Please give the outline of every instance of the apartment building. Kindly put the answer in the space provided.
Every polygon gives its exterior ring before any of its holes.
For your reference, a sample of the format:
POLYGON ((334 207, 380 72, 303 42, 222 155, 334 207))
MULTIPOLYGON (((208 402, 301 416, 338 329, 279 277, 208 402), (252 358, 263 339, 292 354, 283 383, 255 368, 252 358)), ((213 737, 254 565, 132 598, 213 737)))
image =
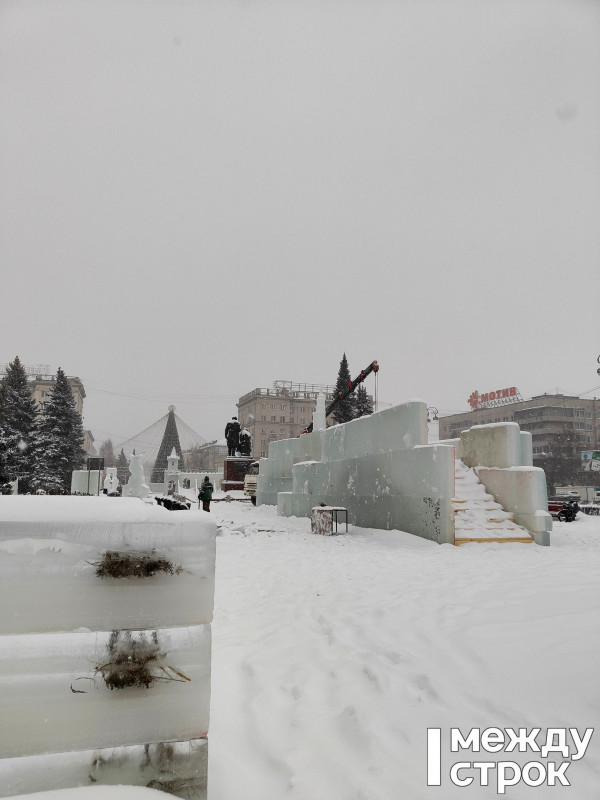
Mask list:
MULTIPOLYGON (((42 409, 45 404, 51 395, 55 381, 55 376, 45 375, 35 375, 30 380, 30 384, 34 400, 38 403, 42 409)), ((83 416, 83 401, 86 395, 82 382, 78 377, 66 376, 72 391, 76 409, 81 416, 83 416)))
POLYGON ((332 401, 334 387, 285 381, 275 381, 272 388, 256 388, 239 398, 237 405, 240 425, 248 429, 252 438, 252 454, 257 458, 268 456, 268 442, 297 437, 312 421, 312 416, 319 393, 324 392, 326 397, 326 404, 332 401))
POLYGON ((496 391, 470 398, 473 410, 439 418, 439 440, 457 438, 461 431, 475 425, 509 421, 518 423, 521 429, 532 433, 534 457, 550 454, 556 446, 557 436, 569 434, 576 448, 583 451, 599 449, 600 414, 600 401, 595 398, 590 399, 564 394, 543 394, 524 401, 516 390, 511 394, 509 390, 496 391))
POLYGON ((225 440, 216 440, 195 447, 183 453, 185 469, 189 471, 199 471, 214 472, 223 471, 224 465, 228 450, 225 440))
MULTIPOLYGON (((28 379, 33 398, 40 407, 43 407, 50 397, 57 376, 50 374, 50 365, 38 365, 31 366, 29 365, 24 365, 24 369, 28 379)), ((84 387, 79 377, 67 376, 75 402, 75 407, 78 413, 83 417, 83 401, 86 396, 84 387)), ((7 364, 0 364, 0 380, 2 379, 8 366, 7 364)))

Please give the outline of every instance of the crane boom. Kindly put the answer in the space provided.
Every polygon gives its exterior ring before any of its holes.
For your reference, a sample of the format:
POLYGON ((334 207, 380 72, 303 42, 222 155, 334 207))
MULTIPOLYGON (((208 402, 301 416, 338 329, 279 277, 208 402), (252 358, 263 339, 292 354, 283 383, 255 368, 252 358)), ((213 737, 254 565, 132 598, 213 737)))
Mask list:
MULTIPOLYGON (((348 382, 348 386, 333 399, 330 404, 326 407, 325 414, 326 417, 330 415, 337 405, 349 396, 356 388, 361 383, 362 383, 371 372, 378 372, 379 368, 378 362, 374 360, 363 370, 359 374, 355 379, 348 382)), ((303 432, 311 433, 313 429, 312 421, 311 423, 303 432)))

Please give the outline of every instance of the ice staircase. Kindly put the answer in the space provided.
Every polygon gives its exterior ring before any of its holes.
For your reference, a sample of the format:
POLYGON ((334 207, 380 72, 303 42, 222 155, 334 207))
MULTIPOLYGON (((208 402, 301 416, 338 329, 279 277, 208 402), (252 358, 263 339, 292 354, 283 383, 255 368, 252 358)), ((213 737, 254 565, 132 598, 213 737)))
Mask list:
POLYGON ((533 538, 529 531, 515 522, 513 513, 504 510, 485 489, 473 469, 466 466, 459 458, 455 460, 455 495, 452 500, 455 526, 455 545, 471 542, 509 542, 532 543, 533 538))

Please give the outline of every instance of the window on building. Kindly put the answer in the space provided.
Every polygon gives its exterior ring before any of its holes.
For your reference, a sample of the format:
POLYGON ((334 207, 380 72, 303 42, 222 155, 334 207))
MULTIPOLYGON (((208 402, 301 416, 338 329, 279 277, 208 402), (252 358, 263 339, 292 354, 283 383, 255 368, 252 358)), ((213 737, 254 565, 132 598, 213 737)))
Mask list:
POLYGON ((281 404, 281 410, 284 411, 286 410, 286 406, 285 404, 281 404))
POLYGON ((274 416, 271 416, 271 422, 276 422, 276 416, 272 415, 274 416))
POLYGON ((271 410, 275 410, 276 408, 276 404, 272 403, 274 404, 271 404, 271 410))
POLYGON ((266 422, 266 416, 262 415, 264 416, 261 416, 261 421, 266 422))
POLYGON ((289 422, 290 424, 294 424, 294 418, 292 417, 290 417, 289 422))
POLYGON ((282 415, 280 417, 280 422, 284 423, 286 420, 285 421, 285 417, 286 416, 282 415))
POLYGON ((304 425, 306 421, 305 418, 301 418, 300 420, 300 424, 304 425))
POLYGON ((285 429, 281 428, 280 431, 280 435, 284 435, 285 433, 285 429))
POLYGON ((261 445, 266 445, 266 439, 261 439, 261 445))
POLYGON ((275 434, 275 429, 271 429, 270 432, 270 434, 273 434, 271 435, 275 434))

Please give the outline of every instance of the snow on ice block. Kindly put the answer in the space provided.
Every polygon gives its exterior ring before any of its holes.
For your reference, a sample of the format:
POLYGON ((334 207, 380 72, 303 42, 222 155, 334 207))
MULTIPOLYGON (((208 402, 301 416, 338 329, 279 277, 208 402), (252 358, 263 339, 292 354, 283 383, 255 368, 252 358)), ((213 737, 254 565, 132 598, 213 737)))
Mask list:
POLYGON ((216 524, 201 512, 171 512, 159 506, 151 506, 136 498, 15 496, 0 498, 0 634, 31 633, 74 630, 82 627, 97 630, 194 625, 211 622, 213 610, 216 524))
POLYGON ((74 787, 123 784, 129 786, 142 786, 161 790, 180 797, 202 800, 206 797, 207 771, 207 738, 181 742, 163 742, 151 744, 95 749, 13 758, 0 759, 0 797, 74 787))
POLYGON ((142 744, 206 738, 209 719, 211 634, 209 625, 191 627, 140 631, 88 632, 0 637, 0 758, 5 758, 122 745, 142 744))

